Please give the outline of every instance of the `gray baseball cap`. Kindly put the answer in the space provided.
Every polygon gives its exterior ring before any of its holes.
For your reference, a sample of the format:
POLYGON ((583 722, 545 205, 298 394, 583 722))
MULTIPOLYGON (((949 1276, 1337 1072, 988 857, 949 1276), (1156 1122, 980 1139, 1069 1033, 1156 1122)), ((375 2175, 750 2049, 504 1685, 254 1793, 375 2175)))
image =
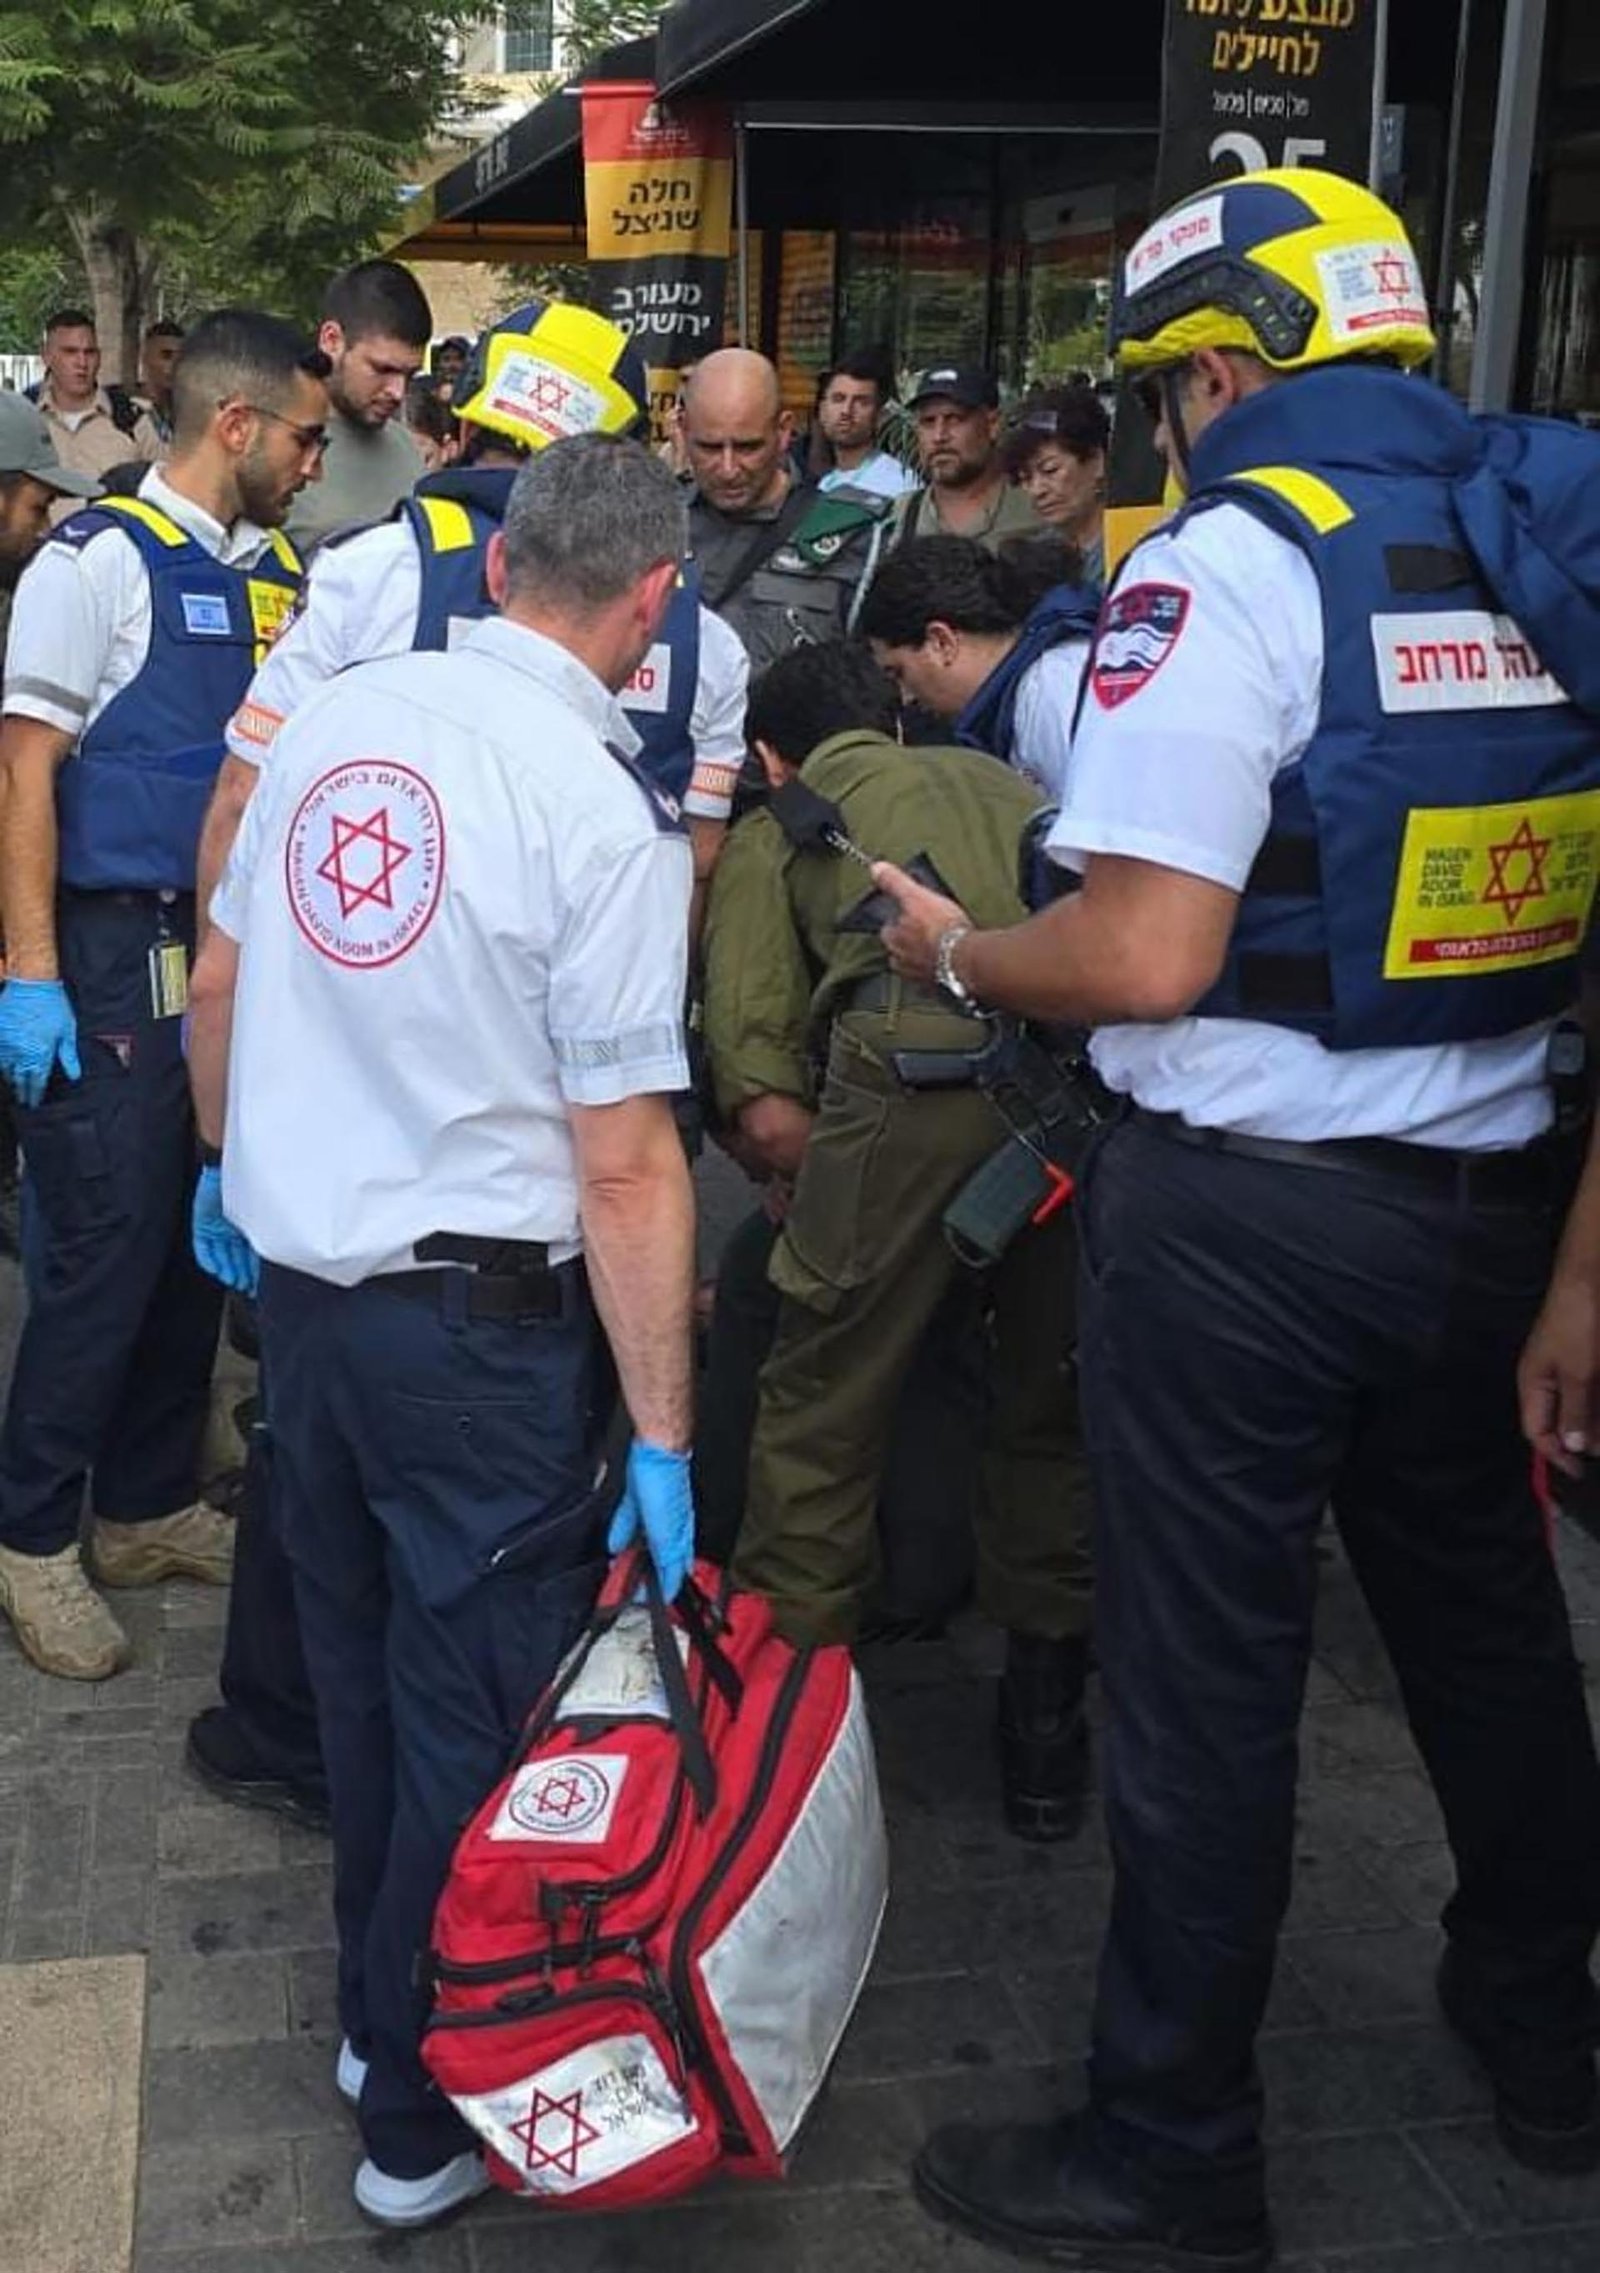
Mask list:
POLYGON ((102 485, 93 476, 68 469, 59 461, 44 417, 35 404, 20 393, 0 390, 0 475, 23 473, 60 494, 84 499, 99 496, 102 485))

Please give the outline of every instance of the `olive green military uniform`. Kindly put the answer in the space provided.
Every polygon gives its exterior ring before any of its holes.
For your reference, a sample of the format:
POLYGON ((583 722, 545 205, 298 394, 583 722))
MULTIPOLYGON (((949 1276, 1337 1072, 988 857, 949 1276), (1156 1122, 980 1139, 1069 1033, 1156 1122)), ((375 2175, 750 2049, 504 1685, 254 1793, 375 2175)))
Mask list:
MULTIPOLYGON (((837 931, 837 919, 872 888, 856 863, 793 849, 770 813, 756 812, 731 834, 712 884, 705 937, 705 1035, 718 1112, 726 1119, 762 1094, 789 1094, 816 1108, 816 1119, 769 1274, 783 1297, 775 1343, 763 1371, 735 1577, 772 1598, 783 1630, 796 1641, 850 1639, 876 1566, 875 1500, 897 1397, 922 1335, 959 1270, 940 1227, 945 1205, 1007 1135, 995 1108, 976 1091, 908 1092, 890 1066, 892 1051, 970 1049, 984 1038, 979 1025, 938 994, 893 980, 878 936, 837 931)), ((978 1549, 979 1605, 1009 1630, 1055 1639, 1085 1632, 1089 1607, 1089 1562, 1069 1365, 1072 1324, 1072 1234, 1066 1216, 1025 1231, 984 1285, 992 1357, 978 1549)), ((960 749, 906 750, 879 734, 853 732, 823 743, 802 768, 806 784, 839 806, 855 842, 900 862, 925 852, 977 925, 1003 925, 1023 915, 1016 883, 1019 838, 1037 800, 1018 776, 989 757, 960 749)))
POLYGON ((853 629, 856 595, 875 565, 888 525, 890 500, 843 486, 828 493, 795 493, 797 513, 786 499, 769 511, 743 518, 726 515, 697 493, 690 503, 690 544, 706 606, 724 618, 748 650, 753 675, 797 645, 840 638, 853 629), (762 531, 770 531, 771 543, 763 549, 762 531))

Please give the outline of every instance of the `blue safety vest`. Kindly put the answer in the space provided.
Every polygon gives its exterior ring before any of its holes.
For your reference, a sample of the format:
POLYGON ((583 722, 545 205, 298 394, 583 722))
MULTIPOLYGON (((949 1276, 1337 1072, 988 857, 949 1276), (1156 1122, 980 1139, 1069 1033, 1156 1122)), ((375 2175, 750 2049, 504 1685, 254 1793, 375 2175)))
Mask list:
POLYGON ((1013 757, 1016 707, 1022 680, 1043 654, 1074 639, 1088 639, 1094 632, 1100 608, 1100 594, 1083 587, 1061 584, 1044 593, 1023 623, 1017 641, 976 691, 955 721, 955 740, 963 746, 984 751, 1010 764, 1013 757))
MULTIPOLYGON (((453 468, 425 478, 400 508, 417 542, 421 567, 421 596, 414 647, 441 651, 451 644, 451 623, 474 620, 495 612, 484 578, 488 541, 502 523, 515 473, 513 469, 453 468)), ((642 744, 638 762, 658 788, 679 804, 687 792, 694 765, 692 721, 700 658, 699 583, 686 569, 653 647, 620 700, 642 744)))
POLYGON ((58 872, 63 883, 80 889, 194 889, 199 833, 224 750, 223 729, 246 693, 255 668, 288 617, 304 574, 297 553, 278 531, 252 569, 224 565, 159 509, 140 498, 116 497, 99 502, 65 520, 48 541, 76 550, 106 529, 117 528, 136 546, 149 576, 152 610, 150 646, 142 668, 94 720, 57 774, 58 872))
POLYGON ((1600 866, 1600 754, 1600 439, 1541 421, 1474 420, 1445 393, 1391 371, 1345 367, 1299 377, 1246 399, 1196 441, 1187 517, 1230 500, 1301 548, 1320 585, 1326 650, 1319 721, 1304 755, 1273 782, 1269 831, 1246 884, 1223 973, 1198 1014, 1257 1019, 1307 1032, 1334 1049, 1442 1045, 1501 1036, 1564 1011, 1573 999, 1600 866))

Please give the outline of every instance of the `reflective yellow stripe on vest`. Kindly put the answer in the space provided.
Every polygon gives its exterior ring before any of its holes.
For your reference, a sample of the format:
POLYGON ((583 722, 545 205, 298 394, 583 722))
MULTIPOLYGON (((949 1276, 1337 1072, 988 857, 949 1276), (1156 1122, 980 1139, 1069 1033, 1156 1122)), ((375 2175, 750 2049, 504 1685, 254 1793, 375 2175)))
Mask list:
POLYGON ((292 575, 299 576, 303 574, 303 563, 296 549, 280 530, 273 530, 268 533, 271 548, 280 565, 292 575))
POLYGON ((1354 519, 1354 512, 1336 490, 1318 476, 1290 467, 1262 467, 1243 471, 1231 478, 1237 482, 1251 484, 1276 496, 1298 513, 1317 535, 1325 536, 1354 519))
POLYGON ((112 496, 93 501, 100 508, 125 515, 142 523, 164 544, 174 549, 182 547, 191 541, 186 532, 165 514, 140 497, 112 496))
POLYGON ((439 497, 428 496, 416 499, 425 519, 434 551, 440 554, 468 548, 474 543, 473 521, 466 507, 455 500, 439 497))

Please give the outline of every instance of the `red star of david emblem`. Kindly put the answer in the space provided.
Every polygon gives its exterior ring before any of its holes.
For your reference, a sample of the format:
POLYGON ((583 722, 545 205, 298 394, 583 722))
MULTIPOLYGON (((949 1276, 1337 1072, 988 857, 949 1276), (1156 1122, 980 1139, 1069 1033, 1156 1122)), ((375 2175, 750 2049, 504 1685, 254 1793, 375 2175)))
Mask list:
POLYGON ((1530 819, 1525 816, 1510 840, 1488 848, 1492 877, 1482 896, 1485 903, 1503 905, 1508 924, 1515 926, 1527 901, 1545 895, 1547 888, 1543 868, 1553 843, 1550 837, 1535 837, 1530 819), (1519 874, 1511 870, 1511 862, 1520 858, 1525 864, 1519 874))
POLYGON ((333 847, 315 873, 333 886, 338 896, 341 918, 347 921, 358 908, 370 904, 393 912, 392 879, 413 851, 390 833, 388 807, 380 806, 364 821, 354 821, 337 814, 332 815, 333 847))
POLYGON ((570 390, 567 383, 554 374, 542 373, 535 376, 533 394, 533 408, 560 415, 566 411, 570 390))
POLYGON ((585 1795, 576 1778, 569 1775, 549 1778, 533 1795, 533 1805, 542 1814, 566 1821, 584 1802, 585 1795))
POLYGON ((1412 287, 1410 270, 1406 261, 1398 255, 1383 255, 1373 262, 1375 284, 1378 292, 1395 299, 1405 299, 1410 296, 1412 287))
POLYGON ((528 2115, 522 2122, 511 2126, 511 2135, 525 2147, 525 2167, 530 2171, 549 2168, 575 2180, 578 2176, 578 2162, 583 2149, 600 2138, 601 2133, 582 2116, 582 2089, 560 2098, 551 2098, 535 2087, 528 2115))

